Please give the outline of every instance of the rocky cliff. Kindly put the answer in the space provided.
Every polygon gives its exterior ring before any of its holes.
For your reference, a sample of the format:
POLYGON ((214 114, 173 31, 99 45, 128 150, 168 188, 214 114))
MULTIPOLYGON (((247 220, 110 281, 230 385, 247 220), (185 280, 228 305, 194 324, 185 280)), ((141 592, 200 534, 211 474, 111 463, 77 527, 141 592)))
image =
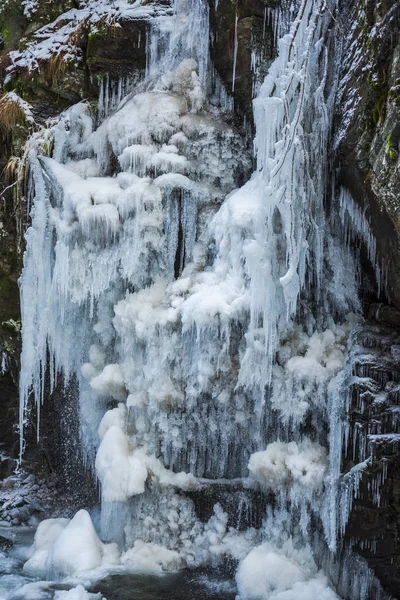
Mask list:
MULTIPOLYGON (((362 286, 366 311, 371 319, 370 326, 360 337, 365 358, 354 365, 354 375, 361 374, 366 378, 360 388, 356 385, 353 391, 351 444, 355 448, 368 447, 374 459, 362 481, 347 533, 357 551, 365 556, 389 591, 396 597, 400 588, 399 551, 400 518, 399 513, 400 467, 398 440, 399 426, 397 420, 399 400, 397 394, 399 364, 396 350, 400 323, 398 310, 400 303, 400 154, 400 74, 399 3, 395 0, 364 0, 344 4, 340 25, 343 36, 343 64, 338 96, 334 157, 337 177, 351 192, 355 200, 367 216, 376 239, 383 280, 380 292, 377 281, 362 286), (383 477, 377 499, 372 499, 379 477, 383 477)), ((358 455, 353 461, 366 459, 358 455)))

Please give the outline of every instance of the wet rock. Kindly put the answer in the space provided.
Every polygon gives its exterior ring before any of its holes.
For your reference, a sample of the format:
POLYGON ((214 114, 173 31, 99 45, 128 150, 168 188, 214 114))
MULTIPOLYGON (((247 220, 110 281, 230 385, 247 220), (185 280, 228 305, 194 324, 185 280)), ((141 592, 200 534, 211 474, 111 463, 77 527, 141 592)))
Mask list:
POLYGON ((398 35, 399 21, 399 3, 395 0, 387 0, 377 3, 371 0, 353 1, 349 5, 349 13, 345 15, 341 26, 346 40, 340 93, 339 111, 336 130, 337 162, 341 182, 349 189, 355 200, 366 212, 377 241, 378 255, 382 264, 389 297, 396 308, 400 309, 400 162, 399 146, 400 142, 400 44, 398 35))
POLYGON ((216 583, 203 572, 184 571, 179 573, 163 573, 162 576, 141 574, 131 574, 111 575, 95 584, 89 591, 95 593, 100 592, 109 600, 157 600, 161 598, 180 600, 194 600, 201 598, 212 600, 234 600, 236 593, 236 587, 232 581, 221 582, 221 578, 216 583))
POLYGON ((368 315, 370 319, 374 319, 379 323, 391 325, 395 327, 400 328, 400 311, 395 308, 395 307, 384 304, 375 303, 370 306, 368 315))
POLYGON ((364 325, 356 335, 353 364, 353 380, 351 388, 350 426, 347 450, 343 458, 345 472, 370 457, 370 465, 364 468, 361 480, 353 505, 346 531, 346 539, 349 540, 354 550, 364 557, 379 579, 386 591, 395 597, 400 587, 400 364, 399 341, 400 331, 371 322, 364 325))
MULTIPOLYGON (((3 549, 7 549, 13 546, 13 541, 8 538, 1 535, 0 536, 0 548, 3 549)), ((1 523, 0 521, 0 525, 1 527, 1 523)))
POLYGON ((276 2, 265 0, 244 0, 235 3, 230 0, 220 0, 217 4, 210 0, 210 22, 213 35, 210 50, 211 58, 216 69, 227 89, 228 93, 232 94, 235 102, 235 107, 247 120, 252 121, 252 100, 258 85, 262 81, 275 54, 275 44, 272 23, 267 17, 267 9, 274 6, 276 2), (256 61, 258 69, 258 79, 255 78, 253 61, 256 61))
POLYGON ((121 21, 120 27, 97 27, 93 33, 89 33, 86 52, 86 63, 92 78, 109 75, 114 78, 138 76, 145 71, 146 63, 146 33, 147 27, 145 21, 121 21))

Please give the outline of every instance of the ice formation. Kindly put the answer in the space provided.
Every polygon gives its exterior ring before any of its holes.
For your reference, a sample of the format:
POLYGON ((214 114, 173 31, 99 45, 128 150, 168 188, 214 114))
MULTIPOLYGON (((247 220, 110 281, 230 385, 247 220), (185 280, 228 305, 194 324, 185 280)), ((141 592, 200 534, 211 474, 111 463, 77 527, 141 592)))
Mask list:
POLYGON ((56 580, 72 575, 78 575, 101 566, 119 564, 119 554, 116 544, 103 544, 98 537, 92 523, 91 518, 86 510, 79 510, 72 519, 52 519, 41 521, 35 535, 32 557, 24 564, 24 571, 28 574, 38 577, 56 580))
POLYGON ((255 547, 240 564, 236 576, 239 595, 243 600, 317 600, 338 600, 339 596, 331 589, 325 576, 318 571, 309 549, 303 548, 297 551, 288 541, 280 550, 268 543, 255 547))
MULTIPOLYGON (((325 219, 329 135, 335 91, 334 1, 301 0, 289 8, 274 9, 270 23, 279 39, 277 55, 254 101, 256 169, 250 178, 251 160, 244 141, 224 115, 231 105, 219 81, 212 77, 208 56, 208 4, 201 0, 175 0, 174 10, 153 16, 150 6, 117 1, 111 10, 149 11, 148 61, 145 79, 123 97, 121 84, 113 110, 101 97, 98 122, 84 102, 72 107, 52 126, 33 135, 30 144, 30 195, 32 224, 27 233, 21 291, 23 325, 20 420, 22 453, 24 421, 29 417, 29 399, 32 392, 40 413, 47 376, 52 391, 59 378, 79 396, 82 453, 95 469, 101 485, 102 539, 119 541, 121 553, 100 541, 86 512, 81 510, 69 523, 40 524, 33 553, 25 568, 57 578, 115 562, 138 570, 165 570, 219 563, 226 557, 241 561, 236 579, 242 600, 332 600, 337 597, 312 557, 311 519, 319 523, 320 538, 333 550, 349 512, 338 513, 341 450, 345 432, 342 387, 346 372, 347 340, 357 318, 357 262, 352 253, 349 226, 360 244, 367 244, 370 260, 376 259, 372 236, 346 191, 333 189, 331 200, 336 219, 325 219), (239 500, 252 515, 251 488, 276 495, 259 528, 233 521, 228 510, 239 500), (216 502, 213 515, 205 522, 199 520, 191 494, 216 486, 233 488, 227 509, 216 502), (51 157, 44 155, 48 140, 55 141, 51 157)), ((53 39, 48 27, 32 52, 32 69, 40 52, 48 52, 53 39)), ((88 19, 88 7, 74 12, 74 19, 88 19)), ((93 20, 108 4, 97 1, 93 20)), ((24 53, 14 57, 15 62, 28 60, 24 53)))
POLYGON ((102 600, 101 594, 93 594, 86 591, 82 585, 79 585, 67 591, 58 591, 55 593, 54 600, 102 600))
POLYGON ((325 448, 304 438, 301 443, 292 442, 288 443, 276 442, 269 444, 266 450, 252 455, 249 462, 249 471, 253 478, 262 486, 266 488, 278 489, 285 485, 301 486, 306 489, 301 491, 305 496, 309 490, 314 491, 322 486, 327 470, 327 461, 325 448))

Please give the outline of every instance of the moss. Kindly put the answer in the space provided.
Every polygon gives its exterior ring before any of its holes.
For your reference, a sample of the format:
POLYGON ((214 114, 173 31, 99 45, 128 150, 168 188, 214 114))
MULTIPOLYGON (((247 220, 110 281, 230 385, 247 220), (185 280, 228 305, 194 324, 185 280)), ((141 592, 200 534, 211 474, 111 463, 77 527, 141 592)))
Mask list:
POLYGON ((0 13, 0 30, 5 43, 5 48, 7 51, 17 46, 19 41, 23 37, 23 33, 26 22, 20 0, 10 0, 0 13))
POLYGON ((361 149, 363 152, 368 153, 370 152, 371 144, 369 143, 364 143, 363 145, 362 143, 361 149))
POLYGON ((86 52, 86 60, 89 61, 95 57, 99 47, 99 44, 103 43, 107 36, 107 33, 105 29, 97 29, 89 32, 88 36, 86 52))
POLYGON ((374 128, 379 122, 383 122, 386 116, 386 108, 388 96, 389 91, 387 86, 380 87, 377 83, 377 89, 381 90, 378 97, 375 100, 374 106, 370 114, 370 123, 374 128))
POLYGON ((392 137, 390 133, 387 137, 386 142, 386 153, 392 161, 396 159, 396 152, 392 142, 392 137))
POLYGON ((8 45, 9 36, 9 32, 7 28, 6 27, 2 27, 4 28, 1 28, 1 35, 4 41, 5 46, 7 47, 8 45))

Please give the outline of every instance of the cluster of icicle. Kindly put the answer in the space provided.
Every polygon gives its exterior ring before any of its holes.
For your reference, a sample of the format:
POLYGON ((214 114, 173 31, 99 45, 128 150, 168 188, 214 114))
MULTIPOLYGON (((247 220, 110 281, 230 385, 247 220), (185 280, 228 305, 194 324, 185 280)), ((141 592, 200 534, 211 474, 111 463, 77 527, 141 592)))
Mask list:
MULTIPOLYGON (((251 159, 239 134, 227 123, 223 113, 231 105, 220 83, 212 87, 208 57, 208 6, 204 0, 176 0, 174 16, 151 20, 146 78, 122 99, 125 82, 116 87, 112 101, 102 93, 100 125, 83 102, 62 115, 58 123, 34 137, 30 156, 32 223, 26 235, 27 246, 21 283, 23 338, 21 381, 21 433, 32 392, 39 409, 44 399, 46 376, 52 390, 60 376, 66 386, 76 382, 80 410, 82 450, 100 478, 102 494, 102 537, 126 545, 122 558, 104 548, 91 531, 85 515, 78 514, 98 549, 98 567, 107 555, 127 566, 169 568, 217 561, 228 555, 241 562, 237 577, 241 598, 331 600, 336 597, 311 556, 310 520, 313 514, 322 520, 327 543, 334 549, 339 529, 337 504, 343 434, 342 395, 347 337, 356 318, 347 313, 358 311, 356 263, 344 243, 324 217, 329 139, 334 97, 334 40, 330 28, 335 5, 316 0, 302 0, 289 31, 280 38, 277 56, 254 102, 256 170, 245 185, 238 187, 250 171, 251 159), (269 508, 261 530, 250 529, 241 533, 228 524, 228 517, 219 504, 207 524, 199 522, 187 492, 230 480, 246 487, 275 492, 275 509, 269 508), (50 138, 55 142, 51 158, 40 152, 50 138), (330 438, 325 434, 330 420, 330 438)), ((70 553, 79 556, 75 521, 59 523, 39 559, 41 572, 53 573, 59 534, 70 553)), ((356 234, 368 240, 371 260, 375 256, 370 234, 356 212, 356 234)), ((277 32, 289 15, 279 13, 272 21, 277 32)), ((57 576, 71 573, 60 558, 57 562, 57 576)), ((342 193, 342 212, 352 206, 342 193)))

